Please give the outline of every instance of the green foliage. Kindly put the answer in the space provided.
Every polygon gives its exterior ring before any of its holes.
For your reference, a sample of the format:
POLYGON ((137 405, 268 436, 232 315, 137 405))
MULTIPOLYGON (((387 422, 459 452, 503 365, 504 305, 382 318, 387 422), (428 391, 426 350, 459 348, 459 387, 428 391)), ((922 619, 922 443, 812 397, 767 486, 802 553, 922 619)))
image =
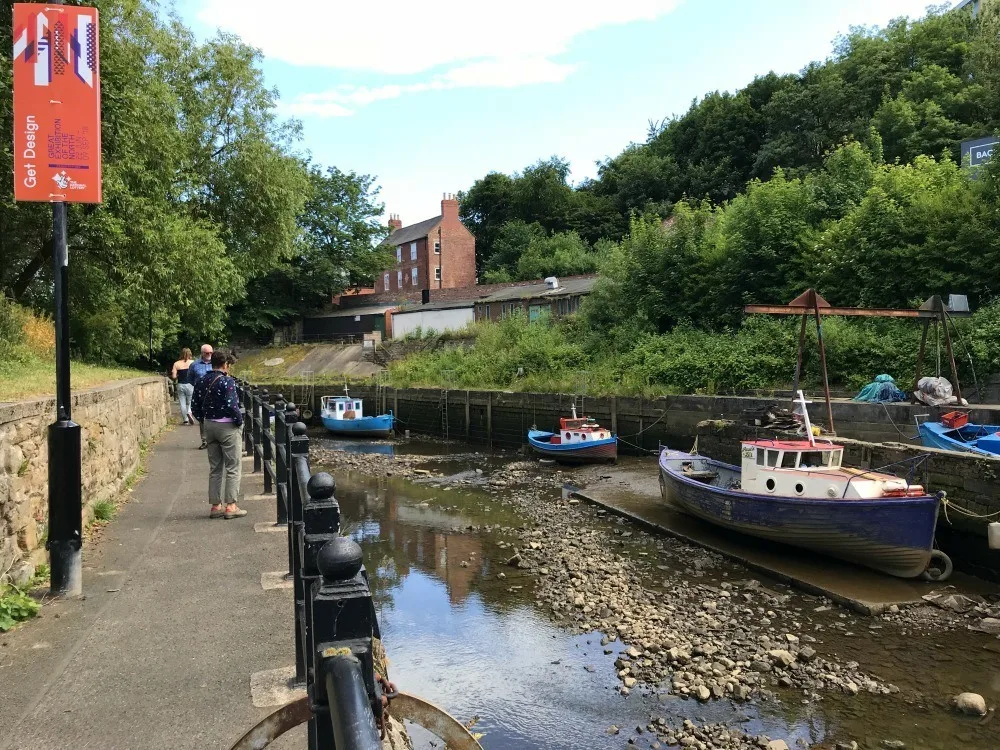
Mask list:
POLYGON ((32 618, 40 611, 40 604, 26 593, 15 587, 8 585, 0 585, 0 632, 7 632, 19 622, 32 618))
POLYGON ((94 520, 98 522, 106 522, 111 520, 116 513, 117 509, 115 503, 109 500, 97 500, 92 507, 94 520))

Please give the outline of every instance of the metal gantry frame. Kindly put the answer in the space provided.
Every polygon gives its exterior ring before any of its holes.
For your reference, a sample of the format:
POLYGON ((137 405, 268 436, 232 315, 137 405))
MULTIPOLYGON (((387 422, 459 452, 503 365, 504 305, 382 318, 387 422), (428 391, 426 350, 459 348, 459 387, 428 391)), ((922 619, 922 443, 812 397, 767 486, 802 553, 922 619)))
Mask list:
POLYGON ((799 389, 805 346, 805 335, 808 317, 815 317, 829 431, 836 435, 833 420, 825 346, 822 329, 822 316, 909 318, 923 320, 923 328, 912 391, 916 391, 920 378, 930 324, 935 321, 942 326, 956 395, 960 404, 962 399, 958 373, 948 323, 952 317, 969 317, 971 313, 967 310, 949 310, 940 295, 933 295, 917 309, 840 307, 832 306, 814 289, 810 288, 786 305, 753 304, 745 306, 744 311, 748 313, 776 315, 800 315, 801 319, 793 392, 799 389))

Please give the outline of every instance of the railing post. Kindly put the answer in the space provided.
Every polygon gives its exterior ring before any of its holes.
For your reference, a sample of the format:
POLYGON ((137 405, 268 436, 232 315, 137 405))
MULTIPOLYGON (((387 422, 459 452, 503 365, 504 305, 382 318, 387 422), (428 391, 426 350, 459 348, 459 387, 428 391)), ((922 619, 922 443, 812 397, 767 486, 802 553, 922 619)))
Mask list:
POLYGON ((275 406, 274 443, 276 510, 277 524, 286 523, 288 516, 287 509, 289 498, 289 479, 288 430, 286 420, 286 405, 281 394, 278 394, 275 406))
POLYGON ((317 555, 317 565, 322 577, 312 587, 315 675, 309 691, 314 703, 318 748, 375 749, 381 746, 374 711, 381 711, 381 694, 375 683, 373 640, 377 633, 371 596, 362 562, 362 549, 350 538, 337 536, 324 544, 317 555))
POLYGON ((262 397, 266 394, 266 390, 261 389, 254 395, 253 402, 253 443, 254 447, 253 456, 253 473, 261 472, 261 451, 257 449, 261 446, 262 438, 261 426, 262 412, 262 397))
POLYGON ((272 473, 274 469, 273 460, 273 448, 274 430, 271 419, 274 412, 265 391, 265 399, 262 405, 262 434, 264 438, 262 442, 262 462, 264 466, 264 494, 269 494, 273 491, 273 480, 272 473))
MULTIPOLYGON (((303 519, 302 530, 298 538, 297 560, 300 567, 295 589, 296 603, 296 624, 299 630, 296 634, 296 646, 302 645, 302 668, 310 688, 316 681, 315 660, 316 655, 313 620, 313 606, 314 588, 318 589, 319 570, 316 557, 326 543, 338 537, 340 523, 340 509, 334 496, 335 479, 323 471, 310 478, 307 487, 308 498, 302 509, 303 519)), ((316 726, 314 722, 310 727, 310 737, 315 736, 316 726)))
POLYGON ((243 431, 244 443, 244 455, 248 456, 252 455, 253 449, 252 434, 253 436, 253 409, 252 405, 253 393, 253 385, 246 383, 242 391, 242 408, 244 416, 244 427, 243 431))

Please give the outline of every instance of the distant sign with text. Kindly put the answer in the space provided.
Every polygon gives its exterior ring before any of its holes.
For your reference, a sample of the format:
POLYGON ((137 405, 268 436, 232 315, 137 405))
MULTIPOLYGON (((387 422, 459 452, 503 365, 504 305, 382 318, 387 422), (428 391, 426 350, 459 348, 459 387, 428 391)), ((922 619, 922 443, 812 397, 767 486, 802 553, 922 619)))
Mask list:
POLYGON ((20 201, 98 203, 102 201, 98 11, 92 8, 63 5, 16 3, 13 8, 14 115, 15 199, 20 201))
POLYGON ((971 167, 978 167, 983 165, 990 161, 993 155, 995 150, 1000 143, 1000 137, 994 136, 988 136, 986 137, 963 142, 961 147, 962 159, 962 163, 971 167))

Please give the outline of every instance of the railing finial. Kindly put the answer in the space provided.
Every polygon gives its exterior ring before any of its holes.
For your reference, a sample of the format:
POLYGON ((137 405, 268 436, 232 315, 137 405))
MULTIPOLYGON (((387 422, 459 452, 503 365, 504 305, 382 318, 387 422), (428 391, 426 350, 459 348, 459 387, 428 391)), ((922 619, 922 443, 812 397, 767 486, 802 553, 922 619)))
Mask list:
POLYGON ((363 561, 363 555, 361 547, 354 541, 348 537, 336 537, 325 544, 320 550, 317 556, 317 566, 326 584, 349 580, 356 576, 361 569, 363 561))
POLYGON ((326 472, 318 472, 310 477, 307 484, 307 489, 310 499, 314 501, 320 501, 329 499, 334 496, 336 485, 335 480, 333 476, 326 472))

